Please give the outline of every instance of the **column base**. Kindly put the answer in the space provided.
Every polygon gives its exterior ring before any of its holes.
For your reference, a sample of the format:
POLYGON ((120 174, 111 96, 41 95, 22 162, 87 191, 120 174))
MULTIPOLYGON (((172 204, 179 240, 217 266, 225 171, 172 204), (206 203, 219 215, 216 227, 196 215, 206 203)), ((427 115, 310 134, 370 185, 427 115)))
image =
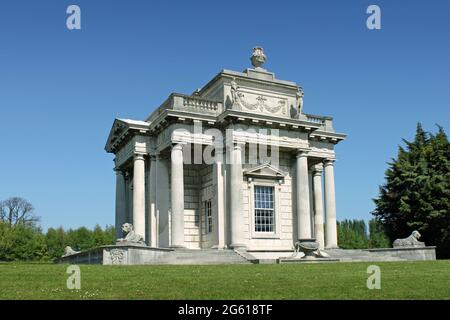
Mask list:
POLYGON ((333 246, 325 246, 325 250, 332 249, 338 249, 340 248, 336 245, 331 245, 333 246))

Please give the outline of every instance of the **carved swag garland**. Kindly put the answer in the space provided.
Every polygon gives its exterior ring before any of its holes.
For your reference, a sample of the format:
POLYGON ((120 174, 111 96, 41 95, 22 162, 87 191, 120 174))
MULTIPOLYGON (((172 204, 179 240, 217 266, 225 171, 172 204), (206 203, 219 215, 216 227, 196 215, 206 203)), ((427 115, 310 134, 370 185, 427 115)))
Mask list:
POLYGON ((233 106, 238 105, 245 108, 245 109, 253 111, 258 109, 263 112, 267 111, 271 113, 278 113, 281 109, 284 114, 286 111, 286 100, 279 100, 277 106, 271 106, 266 104, 267 98, 261 95, 256 98, 257 102, 253 104, 249 103, 244 100, 244 94, 240 92, 237 84, 234 79, 231 83, 231 91, 233 106))

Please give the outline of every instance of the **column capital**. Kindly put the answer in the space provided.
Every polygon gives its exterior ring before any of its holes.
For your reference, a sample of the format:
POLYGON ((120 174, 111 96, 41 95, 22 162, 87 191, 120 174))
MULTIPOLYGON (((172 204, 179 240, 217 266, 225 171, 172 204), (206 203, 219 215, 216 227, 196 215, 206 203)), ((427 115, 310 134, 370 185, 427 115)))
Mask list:
POLYGON ((182 150, 183 146, 183 144, 181 143, 175 143, 177 144, 173 144, 171 149, 176 151, 178 150, 182 150))
POLYGON ((113 170, 116 174, 117 175, 121 175, 125 176, 125 171, 121 169, 117 168, 113 168, 113 170))
POLYGON ((134 155, 134 160, 144 160, 144 154, 140 154, 136 153, 134 155))
POLYGON ((297 149, 296 156, 297 158, 302 157, 307 157, 310 150, 311 149, 307 149, 301 148, 302 149, 297 149))
POLYGON ((322 163, 318 163, 320 164, 317 164, 312 167, 313 169, 313 174, 316 175, 321 175, 324 170, 324 167, 322 163))
POLYGON ((244 146, 245 148, 245 142, 239 141, 234 141, 232 144, 233 148, 236 150, 241 150, 244 146))
POLYGON ((329 166, 331 165, 332 167, 333 163, 334 165, 335 159, 324 159, 324 166, 329 166))

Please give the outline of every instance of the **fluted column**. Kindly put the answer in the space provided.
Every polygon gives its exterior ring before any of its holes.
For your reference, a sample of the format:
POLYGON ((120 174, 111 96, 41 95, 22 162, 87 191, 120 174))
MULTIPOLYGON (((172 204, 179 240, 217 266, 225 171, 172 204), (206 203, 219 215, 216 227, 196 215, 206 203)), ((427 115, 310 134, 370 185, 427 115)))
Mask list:
POLYGON ((324 212, 323 208, 322 187, 322 180, 323 164, 318 164, 314 166, 313 178, 314 198, 314 206, 315 210, 314 219, 314 228, 316 241, 319 243, 319 248, 323 250, 325 246, 324 233, 324 212))
POLYGON ((156 157, 151 155, 150 160, 149 183, 148 182, 149 194, 149 220, 148 218, 149 224, 149 245, 153 247, 157 247, 157 234, 158 230, 157 225, 157 219, 156 196, 156 190, 157 186, 156 173, 157 173, 156 166, 156 157))
POLYGON ((324 164, 325 170, 324 169, 325 181, 325 202, 326 222, 325 245, 326 248, 337 248, 337 230, 336 215, 335 192, 334 169, 334 160, 325 160, 324 164))
POLYGON ((242 156, 241 154, 242 148, 240 144, 234 144, 231 151, 230 177, 231 181, 230 186, 231 186, 230 193, 230 209, 231 225, 230 223, 231 231, 231 242, 230 247, 234 248, 241 247, 245 247, 243 236, 243 224, 242 201, 242 187, 243 183, 242 164, 242 156))
POLYGON ((116 175, 116 190, 115 213, 115 221, 116 239, 122 238, 122 232, 121 228, 123 224, 127 222, 126 219, 126 188, 125 181, 124 172, 118 169, 115 169, 116 175))
POLYGON ((135 232, 145 238, 145 231, 146 227, 145 222, 145 161, 144 156, 140 154, 136 154, 134 157, 133 182, 133 224, 135 232))
POLYGON ((171 154, 171 225, 171 247, 178 248, 184 247, 184 188, 183 165, 183 153, 181 144, 177 144, 172 147, 171 154))
POLYGON ((309 189, 308 166, 308 160, 306 151, 301 150, 297 153, 296 166, 296 176, 297 208, 298 230, 298 235, 299 239, 311 239, 311 230, 310 207, 310 194, 309 189))

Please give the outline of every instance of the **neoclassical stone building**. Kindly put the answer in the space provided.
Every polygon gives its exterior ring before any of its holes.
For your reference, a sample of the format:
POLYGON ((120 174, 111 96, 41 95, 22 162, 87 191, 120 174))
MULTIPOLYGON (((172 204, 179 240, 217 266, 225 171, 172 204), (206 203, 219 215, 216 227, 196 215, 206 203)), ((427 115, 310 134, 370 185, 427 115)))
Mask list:
POLYGON ((253 67, 241 72, 223 70, 204 86, 191 95, 172 93, 145 121, 122 119, 115 120, 105 147, 106 151, 115 155, 116 188, 116 228, 121 238, 120 227, 125 222, 133 223, 136 232, 144 237, 149 246, 196 249, 209 248, 242 248, 265 251, 290 250, 298 239, 316 238, 322 248, 337 248, 335 192, 334 177, 335 145, 347 137, 333 130, 332 118, 303 113, 303 90, 294 82, 277 79, 274 74, 261 67, 266 58, 261 48, 255 48, 251 59, 253 67))

